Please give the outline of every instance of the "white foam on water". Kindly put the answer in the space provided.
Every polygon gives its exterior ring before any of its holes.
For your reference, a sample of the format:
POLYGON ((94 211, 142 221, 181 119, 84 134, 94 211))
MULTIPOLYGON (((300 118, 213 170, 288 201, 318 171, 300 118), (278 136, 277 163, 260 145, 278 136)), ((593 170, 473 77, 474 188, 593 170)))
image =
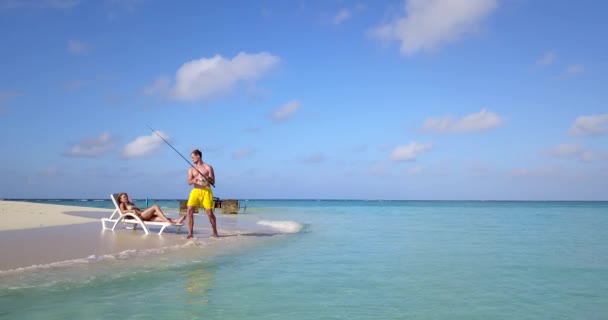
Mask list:
POLYGON ((293 221, 278 221, 266 220, 262 220, 257 222, 257 224, 270 227, 283 233, 297 233, 301 231, 303 227, 303 225, 297 222, 293 221))

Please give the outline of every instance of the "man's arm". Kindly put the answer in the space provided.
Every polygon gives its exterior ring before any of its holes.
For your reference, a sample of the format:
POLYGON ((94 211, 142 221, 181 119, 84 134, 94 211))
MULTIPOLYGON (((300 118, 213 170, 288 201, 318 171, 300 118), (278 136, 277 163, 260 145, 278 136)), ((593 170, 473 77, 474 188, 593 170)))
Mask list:
POLYGON ((210 164, 209 167, 209 172, 210 184, 215 185, 215 176, 213 167, 210 164))
POLYGON ((193 170, 190 168, 189 167, 188 174, 188 185, 193 185, 196 181, 196 177, 193 173, 193 170))

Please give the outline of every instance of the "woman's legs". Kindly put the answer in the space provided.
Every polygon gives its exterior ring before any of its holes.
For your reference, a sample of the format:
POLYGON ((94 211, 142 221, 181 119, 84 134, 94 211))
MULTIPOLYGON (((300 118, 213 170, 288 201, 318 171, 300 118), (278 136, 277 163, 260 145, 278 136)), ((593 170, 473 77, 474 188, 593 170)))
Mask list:
POLYGON ((165 216, 161 209, 158 205, 155 205, 149 208, 148 208, 141 213, 141 217, 146 221, 157 221, 164 222, 173 223, 173 221, 165 216))

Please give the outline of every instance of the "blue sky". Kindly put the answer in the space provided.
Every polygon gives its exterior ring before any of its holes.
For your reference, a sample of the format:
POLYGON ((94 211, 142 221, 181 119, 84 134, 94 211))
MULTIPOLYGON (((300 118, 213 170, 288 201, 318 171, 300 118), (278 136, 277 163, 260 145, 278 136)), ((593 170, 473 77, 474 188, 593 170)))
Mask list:
POLYGON ((0 0, 0 141, 2 148, 0 198, 105 198, 112 192, 125 191, 136 197, 186 198, 190 189, 186 182, 187 164, 147 128, 147 124, 160 131, 186 158, 195 147, 203 150, 203 159, 215 167, 217 182, 213 193, 223 198, 557 200, 608 200, 608 76, 607 4, 601 1, 477 0, 343 1, 198 1, 109 0, 0 0))

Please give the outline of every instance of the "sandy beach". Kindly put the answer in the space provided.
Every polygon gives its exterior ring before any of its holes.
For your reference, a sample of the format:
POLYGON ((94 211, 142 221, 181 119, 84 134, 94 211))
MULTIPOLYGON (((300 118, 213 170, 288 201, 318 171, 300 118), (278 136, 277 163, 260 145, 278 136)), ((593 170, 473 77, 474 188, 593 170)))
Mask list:
POLYGON ((0 231, 17 230, 29 229, 56 226, 61 226, 86 223, 96 221, 108 214, 108 210, 86 207, 81 207, 57 205, 33 203, 18 201, 0 201, 0 216, 3 222, 0 226, 0 231), (72 214, 77 212, 81 215, 72 214), (88 213, 83 216, 82 213, 88 213))
MULTIPOLYGON (((102 230, 101 218, 110 216, 112 209, 107 209, 22 202, 18 201, 0 201, 0 216, 3 222, 0 226, 0 252, 2 256, 0 263, 0 271, 10 270, 40 265, 58 263, 69 260, 120 254, 130 250, 152 250, 165 248, 175 248, 202 241, 214 241, 223 239, 212 239, 209 224, 206 216, 195 216, 195 240, 185 240, 186 226, 182 228, 181 233, 177 234, 177 228, 167 228, 162 235, 157 235, 158 229, 151 229, 151 233, 147 235, 141 230, 131 230, 118 226, 115 231, 102 230)), ((218 217, 219 231, 224 237, 234 235, 242 231, 242 226, 236 226, 236 219, 218 217)), ((166 212, 171 217, 177 217, 177 213, 166 212)))

